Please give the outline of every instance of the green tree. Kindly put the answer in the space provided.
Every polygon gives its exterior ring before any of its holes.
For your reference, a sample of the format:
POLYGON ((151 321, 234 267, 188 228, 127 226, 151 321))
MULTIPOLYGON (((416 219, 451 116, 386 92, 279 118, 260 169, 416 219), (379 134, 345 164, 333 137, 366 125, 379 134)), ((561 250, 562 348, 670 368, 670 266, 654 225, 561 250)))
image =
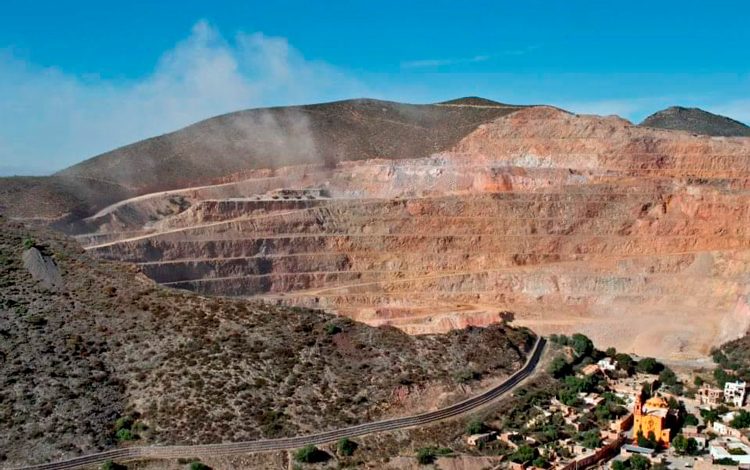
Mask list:
POLYGON ((601 442, 600 432, 598 428, 593 429, 585 432, 580 435, 579 439, 582 445, 587 448, 592 449, 598 448, 601 442))
POLYGON ((586 336, 580 333, 576 333, 570 338, 571 345, 576 356, 579 357, 589 356, 593 352, 594 348, 593 342, 586 336))
POLYGON ((642 456, 638 455, 634 455, 628 459, 628 465, 631 469, 636 470, 645 470, 650 469, 651 465, 648 459, 642 456))
POLYGON ((466 427, 466 434, 470 435, 483 433, 486 428, 484 424, 481 420, 475 418, 470 420, 466 427))
POLYGON ((682 455, 686 454, 688 446, 688 439, 682 434, 678 434, 672 441, 672 446, 676 452, 682 455))
POLYGON ((698 387, 701 387, 704 383, 703 377, 697 376, 694 379, 694 385, 698 387))
POLYGON ((737 429, 742 429, 750 427, 750 413, 745 410, 740 410, 734 417, 731 422, 731 426, 737 429))
POLYGON ((316 446, 312 445, 307 445, 297 451, 294 455, 295 461, 303 463, 314 463, 324 461, 328 458, 326 453, 319 450, 316 446))
POLYGON ((101 465, 100 470, 127 470, 127 467, 125 465, 116 463, 111 460, 107 460, 101 465))
POLYGON ((416 455, 417 462, 422 465, 426 465, 430 464, 434 462, 436 458, 436 452, 434 448, 431 447, 419 448, 416 455))
POLYGON ((688 426, 696 426, 700 423, 698 419, 695 415, 691 414, 687 414, 684 420, 684 424, 688 426))
POLYGON ((635 362, 630 355, 623 353, 618 353, 615 357, 619 367, 631 374, 635 366, 635 362))
POLYGON ((189 470, 211 470, 211 467, 201 462, 197 461, 192 461, 189 466, 189 470))
POLYGON ((347 438, 340 438, 337 443, 337 454, 344 456, 350 456, 354 453, 358 446, 357 443, 347 438))
POLYGON ((515 452, 510 455, 510 461, 517 463, 525 463, 530 462, 535 459, 538 455, 537 450, 527 445, 521 445, 515 452))
POLYGON ((116 437, 118 441, 130 441, 135 439, 135 435, 133 434, 131 430, 123 428, 116 432, 116 437))
POLYGON ((665 367, 655 359, 650 357, 640 359, 636 365, 636 370, 639 372, 649 374, 657 374, 661 372, 665 367))
POLYGON ((569 370, 569 366, 566 360, 562 357, 557 357, 553 359, 548 368, 548 373, 554 377, 559 378, 563 377, 568 374, 569 370))
POLYGON ((616 349, 613 347, 608 347, 605 352, 606 356, 614 359, 616 357, 617 353, 616 349))
POLYGON ((627 470, 628 467, 627 466, 625 462, 621 461, 614 461, 612 464, 612 470, 627 470))
POLYGON ((659 374, 659 381, 663 384, 667 386, 671 387, 677 384, 678 380, 676 375, 673 370, 666 366, 659 374))

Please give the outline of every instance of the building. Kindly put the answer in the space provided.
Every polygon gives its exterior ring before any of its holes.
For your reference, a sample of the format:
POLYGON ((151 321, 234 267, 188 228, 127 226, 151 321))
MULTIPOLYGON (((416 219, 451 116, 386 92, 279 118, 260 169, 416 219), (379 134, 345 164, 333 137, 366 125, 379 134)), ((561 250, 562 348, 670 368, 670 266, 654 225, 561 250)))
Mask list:
POLYGON ((656 396, 649 399, 644 404, 640 395, 638 395, 635 402, 634 411, 633 439, 636 444, 639 435, 646 437, 653 435, 657 442, 668 447, 671 439, 671 431, 669 424, 670 411, 668 402, 664 398, 656 396))
POLYGON ((616 361, 609 357, 607 357, 597 362, 597 366, 599 367, 602 372, 611 372, 616 371, 617 367, 617 361, 616 361))
POLYGON ((711 406, 717 406, 723 402, 723 391, 720 389, 712 387, 704 383, 699 389, 697 394, 697 398, 700 405, 711 406))
POLYGON ((740 437, 742 434, 739 430, 732 427, 726 423, 720 422, 714 422, 711 426, 711 430, 716 434, 720 436, 740 437))
POLYGON ((746 382, 726 382, 724 389, 724 400, 729 403, 736 407, 742 407, 744 403, 746 392, 746 382))
POLYGON ((750 446, 743 443, 740 439, 732 437, 723 437, 725 438, 713 439, 709 445, 709 453, 714 460, 729 458, 741 464, 750 464, 750 446))
POLYGON ((587 365, 581 369, 581 374, 585 376, 589 376, 602 372, 597 364, 590 364, 588 365, 587 365))
POLYGON ((493 441, 497 438, 497 433, 493 432, 489 432, 491 433, 474 434, 467 437, 467 444, 473 446, 477 446, 488 442, 493 441))

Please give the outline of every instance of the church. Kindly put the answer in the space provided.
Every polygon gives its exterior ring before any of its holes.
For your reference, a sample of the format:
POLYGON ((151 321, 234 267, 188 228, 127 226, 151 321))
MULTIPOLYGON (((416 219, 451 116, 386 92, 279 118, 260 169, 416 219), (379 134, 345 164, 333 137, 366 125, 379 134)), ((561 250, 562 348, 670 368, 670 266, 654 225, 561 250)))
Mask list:
POLYGON ((634 415, 633 438, 636 444, 639 435, 649 438, 652 433, 654 438, 660 445, 665 447, 669 446, 671 438, 670 419, 671 416, 668 402, 664 398, 657 396, 652 397, 643 403, 640 393, 636 398, 634 409, 634 415))

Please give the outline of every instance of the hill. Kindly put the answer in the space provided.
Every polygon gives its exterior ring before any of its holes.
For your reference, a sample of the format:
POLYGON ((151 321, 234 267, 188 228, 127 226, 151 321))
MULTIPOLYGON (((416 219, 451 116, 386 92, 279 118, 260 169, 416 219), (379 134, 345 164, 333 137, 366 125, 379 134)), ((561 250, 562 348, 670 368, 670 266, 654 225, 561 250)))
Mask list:
POLYGON ((0 466, 6 468, 110 447, 133 440, 143 443, 205 443, 290 435, 391 416, 457 399, 455 382, 479 386, 481 379, 496 380, 520 366, 533 339, 529 332, 498 325, 485 329, 475 328, 439 335, 411 337, 393 328, 375 328, 312 310, 210 298, 158 287, 131 266, 98 260, 83 253, 77 243, 49 230, 31 229, 0 217, 0 458, 0 466), (23 252, 33 246, 58 268, 63 285, 46 285, 33 278, 23 261, 23 252))
POLYGON ((750 127, 740 122, 727 117, 711 113, 698 108, 688 108, 676 106, 662 110, 647 117, 639 126, 687 131, 692 133, 715 136, 739 136, 746 137, 750 136, 750 127))
POLYGON ((88 215, 116 200, 146 193, 206 184, 236 172, 306 163, 322 163, 330 166, 342 161, 376 158, 392 159, 419 158, 447 149, 481 124, 520 108, 493 102, 491 107, 465 106, 486 100, 471 98, 455 101, 453 106, 435 105, 415 105, 369 99, 359 99, 311 105, 245 110, 208 119, 174 132, 142 141, 114 150, 72 166, 48 178, 0 178, 0 211, 15 217, 57 217, 72 211, 88 215), (17 194, 34 195, 17 199, 17 194), (56 201, 52 207, 48 201, 56 201))

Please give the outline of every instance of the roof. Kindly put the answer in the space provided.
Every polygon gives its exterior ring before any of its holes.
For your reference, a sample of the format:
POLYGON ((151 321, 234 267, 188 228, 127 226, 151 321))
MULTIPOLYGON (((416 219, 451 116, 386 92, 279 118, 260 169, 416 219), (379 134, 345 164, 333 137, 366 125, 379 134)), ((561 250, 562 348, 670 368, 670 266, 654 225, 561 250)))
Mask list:
POLYGON ((635 445, 627 444, 626 444, 622 446, 623 449, 629 452, 650 455, 655 453, 654 449, 647 448, 635 445))

